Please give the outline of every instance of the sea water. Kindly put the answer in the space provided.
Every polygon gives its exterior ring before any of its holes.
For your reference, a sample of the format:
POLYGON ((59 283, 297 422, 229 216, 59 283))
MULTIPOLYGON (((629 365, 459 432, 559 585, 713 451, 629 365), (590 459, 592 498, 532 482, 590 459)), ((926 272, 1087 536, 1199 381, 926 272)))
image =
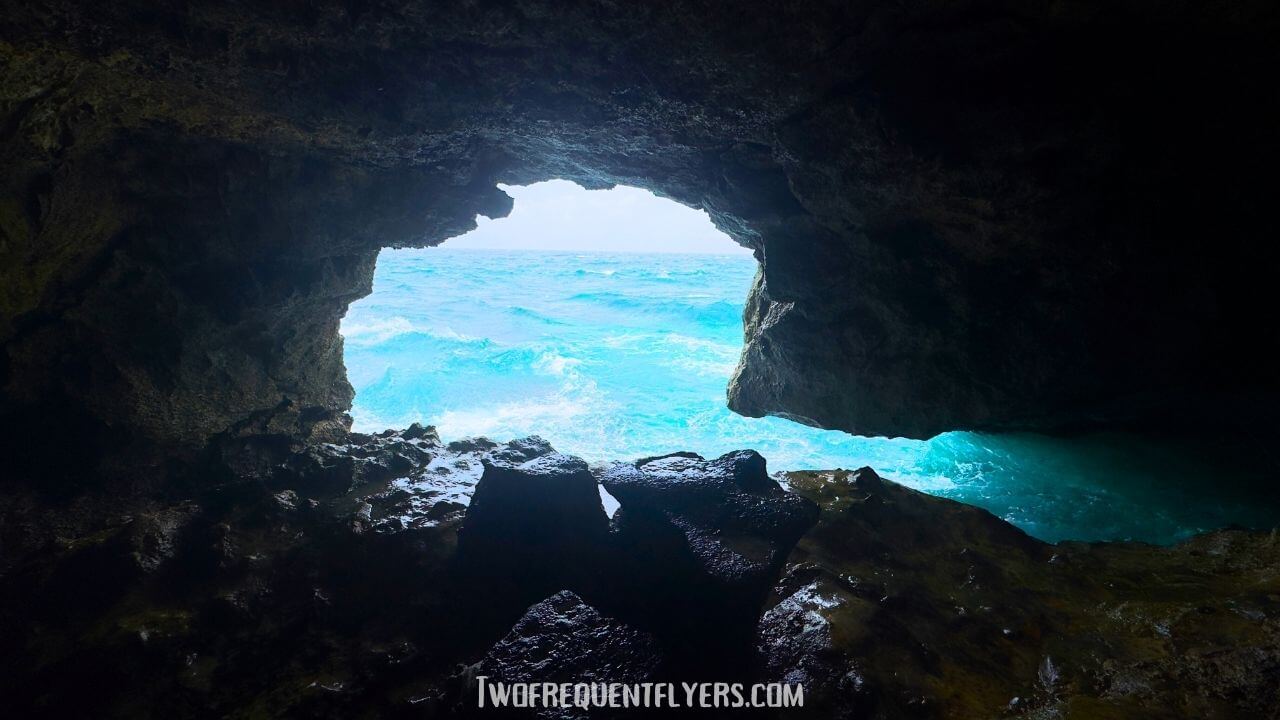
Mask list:
POLYGON ((1232 523, 1268 528, 1280 521, 1280 513, 1246 494, 1230 495, 1221 488, 1248 484, 1214 458, 1123 434, 1057 438, 1031 434, 944 433, 927 441, 862 437, 811 428, 780 418, 745 419, 726 408, 726 387, 742 347, 742 310, 757 264, 750 255, 627 254, 440 249, 384 250, 378 260, 372 295, 352 305, 342 325, 349 378, 357 392, 352 412, 357 430, 371 432, 418 422, 435 425, 445 440, 484 435, 499 441, 537 433, 563 452, 601 463, 690 449, 708 457, 747 447, 766 456, 770 471, 872 467, 886 477, 922 491, 978 505, 1043 539, 1174 541, 1232 523))

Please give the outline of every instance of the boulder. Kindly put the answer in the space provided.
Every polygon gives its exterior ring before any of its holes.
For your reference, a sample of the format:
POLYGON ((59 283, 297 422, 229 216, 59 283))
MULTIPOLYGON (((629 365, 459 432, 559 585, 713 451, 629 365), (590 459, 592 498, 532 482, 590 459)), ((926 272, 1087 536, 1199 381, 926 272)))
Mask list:
POLYGON ((483 458, 483 472, 459 532, 459 560, 464 572, 478 580, 510 590, 509 601, 526 603, 562 588, 578 588, 593 585, 603 565, 609 534, 608 518, 603 510, 596 481, 583 460, 557 453, 544 440, 534 437, 504 445, 483 458))
MULTIPOLYGON (((531 607, 502 640, 495 644, 475 667, 475 678, 483 677, 485 683, 606 683, 640 683, 652 680, 661 660, 658 644, 650 635, 602 614, 573 592, 561 591, 531 607)), ((532 714, 544 718, 608 717, 608 712, 589 713, 580 707, 540 708, 532 714)), ((463 697, 463 708, 478 710, 477 692, 488 692, 479 684, 463 697)), ((493 701, 486 697, 486 708, 493 701)))
POLYGON ((742 636, 742 628, 754 625, 765 597, 793 545, 817 518, 817 508, 810 502, 784 490, 767 475, 765 459, 751 450, 730 453, 711 461, 688 452, 641 460, 631 464, 615 464, 604 471, 601 482, 621 505, 614 519, 620 558, 616 592, 621 603, 667 639, 681 644, 723 641, 731 643, 742 636))

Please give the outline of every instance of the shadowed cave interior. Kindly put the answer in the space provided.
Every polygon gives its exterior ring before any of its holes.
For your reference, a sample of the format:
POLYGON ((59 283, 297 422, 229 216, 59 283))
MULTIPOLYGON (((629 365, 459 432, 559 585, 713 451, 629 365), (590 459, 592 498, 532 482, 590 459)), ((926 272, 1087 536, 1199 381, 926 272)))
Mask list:
MULTIPOLYGON (((629 185, 699 210, 760 263, 744 302, 741 355, 726 385, 730 410, 859 436, 927 439, 942 433, 1139 434, 1170 446, 1210 441, 1254 470, 1171 463, 1167 488, 1221 488, 1264 510, 1277 507, 1273 296, 1277 138, 1277 10, 1269 3, 1086 2, 510 3, 331 2, 265 5, 55 1, 6 5, 0 32, 0 454, 0 696, 21 717, 401 717, 486 715, 474 702, 476 674, 518 682, 802 682, 806 706, 752 713, 805 717, 1271 717, 1280 699, 1280 546, 1269 528, 1214 528, 1174 544, 1045 542, 974 506, 920 493, 857 463, 770 476, 766 457, 743 448, 705 458, 687 451, 593 466, 537 438, 456 439, 420 424, 371 434, 352 431, 340 319, 371 290, 383 249, 430 248, 513 211, 505 187, 563 178, 590 190, 629 185), (601 508, 597 484, 620 504, 611 518, 601 508)), ((743 714, 723 708, 686 710, 691 717, 743 714)))

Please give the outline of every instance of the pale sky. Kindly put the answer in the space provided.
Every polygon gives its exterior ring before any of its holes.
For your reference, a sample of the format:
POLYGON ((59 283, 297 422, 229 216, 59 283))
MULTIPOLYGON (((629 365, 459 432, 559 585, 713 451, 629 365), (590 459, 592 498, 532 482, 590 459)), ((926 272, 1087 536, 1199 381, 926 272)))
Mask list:
POLYGON ((498 186, 515 200, 509 217, 493 220, 478 216, 476 230, 447 241, 444 246, 450 249, 534 249, 564 251, 658 252, 705 253, 729 254, 750 252, 716 229, 705 213, 656 196, 645 190, 622 186, 607 190, 588 191, 568 181, 554 180, 526 186, 498 186))

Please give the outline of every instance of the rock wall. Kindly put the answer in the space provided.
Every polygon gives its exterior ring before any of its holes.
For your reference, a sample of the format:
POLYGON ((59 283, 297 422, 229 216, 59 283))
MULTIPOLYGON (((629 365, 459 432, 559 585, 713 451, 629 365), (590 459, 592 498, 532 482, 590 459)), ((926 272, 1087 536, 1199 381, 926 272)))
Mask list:
MULTIPOLYGON (((1168 548, 1135 543, 1041 543, 985 511, 897 486, 869 470, 786 473, 789 493, 768 475, 764 459, 747 450, 708 460, 686 453, 600 468, 598 476, 621 503, 610 522, 583 463, 538 440, 441 442, 433 429, 417 425, 372 436, 353 434, 342 444, 317 443, 258 473, 237 474, 215 464, 177 500, 90 492, 60 503, 42 502, 38 492, 0 492, 0 673, 0 694, 10 717, 207 717, 408 718, 495 717, 477 702, 477 675, 494 682, 606 683, 783 682, 804 685, 804 707, 745 713, 764 718, 1273 718, 1280 693, 1280 546, 1273 531, 1218 530, 1168 548)), ((615 711, 535 708, 511 717, 632 717, 615 711)), ((745 711, 648 709, 639 716, 738 717, 745 711)))
POLYGON ((561 177, 595 188, 625 182, 700 208, 763 263, 745 318, 746 346, 727 400, 744 415, 777 414, 849 432, 923 437, 952 428, 1057 428, 1170 418, 1175 407, 1202 424, 1275 402, 1277 380, 1256 348, 1277 340, 1266 287, 1278 267, 1263 249, 1274 232, 1277 97, 1265 68, 1275 65, 1277 13, 1268 2, 1195 6, 1173 2, 866 2, 752 3, 470 2, 423 6, 398 0, 248 6, 139 2, 45 2, 6 6, 0 37, 0 345, 0 412, 8 421, 87 429, 112 441, 194 448, 213 436, 268 434, 297 441, 341 431, 351 395, 343 374, 337 323, 347 304, 368 291, 373 260, 382 245, 433 245, 468 229, 476 212, 500 217, 511 202, 493 186, 561 177))
POLYGON ((79 409, 104 425, 125 430, 130 437, 199 447, 214 433, 261 433, 322 438, 346 427, 342 415, 354 395, 345 377, 338 323, 350 302, 368 293, 379 243, 389 238, 416 237, 415 233, 457 234, 473 226, 474 211, 470 205, 443 203, 430 175, 338 165, 318 159, 270 156, 241 145, 190 141, 179 136, 155 140, 169 157, 154 157, 138 137, 116 140, 110 152, 76 161, 74 186, 55 183, 50 193, 37 197, 45 224, 11 249, 25 251, 11 267, 15 275, 27 270, 8 300, 18 308, 6 326, 6 399, 40 418, 50 407, 79 409), (89 233, 69 239, 59 237, 63 221, 78 228, 92 222, 89 233), (81 184, 104 189, 102 202, 76 194, 81 184), (58 263, 42 259, 46 243, 62 243, 58 263))

